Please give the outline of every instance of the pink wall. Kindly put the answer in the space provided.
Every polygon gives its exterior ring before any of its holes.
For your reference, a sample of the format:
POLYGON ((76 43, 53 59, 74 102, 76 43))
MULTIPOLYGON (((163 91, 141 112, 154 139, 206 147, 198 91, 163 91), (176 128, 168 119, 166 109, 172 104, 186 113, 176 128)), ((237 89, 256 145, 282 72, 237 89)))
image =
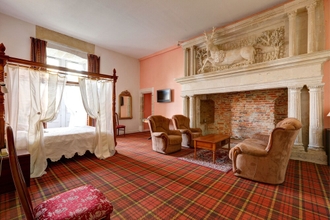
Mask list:
POLYGON ((184 56, 182 48, 176 46, 144 58, 140 60, 140 89, 145 89, 154 88, 154 95, 152 101, 154 105, 154 115, 162 115, 166 117, 171 118, 175 114, 182 114, 183 109, 182 98, 180 97, 181 91, 181 86, 179 83, 175 82, 175 78, 179 78, 183 77, 184 73, 184 56), (166 89, 169 88, 172 90, 172 102, 168 103, 157 103, 156 98, 156 91, 160 89, 166 89))
MULTIPOLYGON (((325 128, 330 128, 330 117, 325 116, 330 112, 330 61, 329 61, 325 63, 324 68, 324 73, 323 82, 325 83, 324 88, 324 114, 325 118, 324 125, 325 128)), ((325 21, 326 43, 326 49, 330 51, 330 0, 324 0, 325 21)))

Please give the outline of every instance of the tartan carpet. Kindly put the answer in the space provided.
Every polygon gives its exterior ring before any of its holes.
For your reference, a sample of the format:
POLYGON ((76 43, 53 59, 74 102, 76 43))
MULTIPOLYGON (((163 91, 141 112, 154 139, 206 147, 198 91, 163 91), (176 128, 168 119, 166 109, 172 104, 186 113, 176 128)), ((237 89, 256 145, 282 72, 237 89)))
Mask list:
MULTIPOLYGON (((102 191, 112 203, 114 208, 111 218, 116 219, 328 219, 330 214, 329 191, 329 184, 330 170, 328 166, 298 161, 290 160, 285 181, 282 185, 269 185, 255 182, 234 176, 232 172, 224 173, 213 169, 179 160, 178 158, 190 153, 193 149, 183 149, 179 152, 169 155, 165 155, 154 152, 151 147, 151 140, 148 140, 149 132, 122 135, 117 138, 117 155, 101 161, 91 154, 67 159, 63 159, 57 162, 50 162, 45 175, 39 178, 31 179, 30 192, 34 206, 47 199, 67 190, 86 184, 91 184, 102 191)), ((25 219, 17 194, 13 192, 8 192, 0 195, 0 219, 25 219)))

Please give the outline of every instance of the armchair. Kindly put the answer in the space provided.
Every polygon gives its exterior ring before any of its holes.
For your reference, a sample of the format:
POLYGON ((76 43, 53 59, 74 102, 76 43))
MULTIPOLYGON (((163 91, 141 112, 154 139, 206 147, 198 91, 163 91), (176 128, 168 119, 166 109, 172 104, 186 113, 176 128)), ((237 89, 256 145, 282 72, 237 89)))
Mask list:
POLYGON ((181 132, 177 130, 171 130, 169 129, 170 119, 167 118, 159 115, 152 115, 147 118, 151 135, 152 141, 152 149, 157 152, 165 154, 173 153, 181 150, 181 143, 182 141, 181 132))
POLYGON ((301 129, 302 125, 300 121, 294 118, 286 118, 278 123, 269 136, 267 135, 256 134, 252 139, 246 139, 242 142, 238 144, 229 151, 229 156, 232 161, 234 175, 261 182, 272 184, 280 184, 284 182, 288 163, 292 147, 300 129, 301 129))
POLYGON ((182 146, 187 147, 193 148, 194 147, 194 143, 193 139, 198 137, 202 136, 202 130, 199 128, 190 128, 190 119, 187 117, 183 115, 173 115, 172 118, 173 124, 175 129, 179 130, 182 134, 182 146))

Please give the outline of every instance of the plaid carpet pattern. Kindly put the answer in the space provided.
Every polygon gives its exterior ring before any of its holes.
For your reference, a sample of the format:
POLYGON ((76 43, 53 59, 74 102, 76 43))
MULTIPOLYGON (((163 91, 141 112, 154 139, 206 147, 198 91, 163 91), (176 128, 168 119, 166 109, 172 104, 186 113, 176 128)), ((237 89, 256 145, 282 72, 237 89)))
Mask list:
MULTIPOLYGON (((84 155, 49 163, 47 174, 39 178, 31 179, 30 192, 34 205, 65 191, 86 184, 91 184, 102 191, 112 203, 115 208, 110 219, 264 219, 329 219, 329 204, 330 188, 329 184, 330 170, 328 166, 290 160, 288 167, 285 184, 275 186, 259 183, 236 177, 231 172, 225 173, 209 168, 186 162, 177 158, 192 153, 193 149, 183 149, 179 152, 169 155, 163 155, 152 151, 149 133, 137 133, 118 137, 117 154, 113 157, 102 160, 97 159, 91 154, 84 155)), ((17 194, 14 191, 0 195, 0 219, 25 219, 17 194)))

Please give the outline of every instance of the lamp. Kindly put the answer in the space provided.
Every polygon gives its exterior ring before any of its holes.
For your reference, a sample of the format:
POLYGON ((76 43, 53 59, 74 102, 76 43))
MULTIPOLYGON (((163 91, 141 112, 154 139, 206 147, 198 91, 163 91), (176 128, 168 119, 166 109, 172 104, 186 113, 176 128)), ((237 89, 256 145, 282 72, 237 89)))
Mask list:
POLYGON ((327 115, 327 117, 330 117, 330 111, 327 115))

